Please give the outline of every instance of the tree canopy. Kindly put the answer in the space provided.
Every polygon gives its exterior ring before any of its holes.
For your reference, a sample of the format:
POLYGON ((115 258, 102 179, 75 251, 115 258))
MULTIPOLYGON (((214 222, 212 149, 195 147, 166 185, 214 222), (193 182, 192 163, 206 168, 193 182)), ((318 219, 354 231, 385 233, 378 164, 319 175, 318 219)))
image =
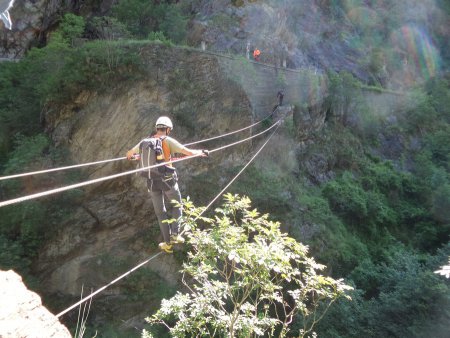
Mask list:
MULTIPOLYGON (((298 242, 281 231, 280 223, 271 221, 267 214, 263 215, 251 207, 250 198, 227 194, 223 207, 216 209, 216 215, 212 218, 200 217, 203 209, 194 207, 190 201, 186 201, 184 221, 190 250, 183 266, 183 282, 188 291, 183 293, 179 292, 172 298, 163 300, 160 310, 146 321, 152 324, 164 324, 174 337, 196 336, 233 337, 251 337, 265 335, 283 337, 291 330, 291 325, 295 319, 301 328, 297 334, 302 337, 311 332, 331 304, 340 297, 350 298, 345 291, 352 289, 341 280, 335 280, 322 273, 326 266, 316 263, 313 258, 308 256, 308 247, 298 242)), ((152 337, 151 333, 145 332, 144 337, 152 337)))

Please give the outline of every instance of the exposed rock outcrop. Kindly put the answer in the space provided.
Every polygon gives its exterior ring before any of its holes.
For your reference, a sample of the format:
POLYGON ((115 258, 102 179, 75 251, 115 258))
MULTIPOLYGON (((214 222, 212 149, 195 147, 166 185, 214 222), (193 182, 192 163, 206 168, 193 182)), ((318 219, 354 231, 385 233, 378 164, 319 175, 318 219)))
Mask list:
POLYGON ((0 297, 1 301, 0 312, 0 337, 5 338, 40 338, 44 337, 51 338, 60 338, 71 337, 70 333, 65 326, 60 323, 57 318, 42 305, 41 298, 35 293, 28 290, 22 282, 21 277, 10 269, 9 271, 0 271, 0 297))
MULTIPOLYGON (((175 49, 160 45, 152 45, 139 51, 146 66, 144 80, 113 83, 107 91, 97 92, 83 91, 70 105, 46 113, 47 129, 57 145, 68 149, 67 156, 75 163, 83 163, 122 156, 153 129, 158 115, 169 115, 175 124, 172 136, 184 143, 225 133, 251 124, 254 119, 251 104, 242 88, 223 72, 215 56, 205 55, 183 49, 175 49)), ((36 263, 36 269, 50 299, 56 295, 65 295, 67 305, 78 296, 82 286, 97 289, 139 263, 157 251, 159 229, 144 179, 135 174, 86 187, 81 204, 73 206, 71 216, 62 224, 62 229, 44 249, 36 263)), ((205 205, 217 192, 218 185, 227 181, 231 173, 222 169, 243 163, 253 146, 248 142, 205 159, 195 159, 177 164, 180 179, 179 183, 183 197, 189 196, 199 205, 205 205), (220 181, 213 187, 205 183, 211 177, 217 177, 220 181)), ((112 306, 104 306, 105 302, 120 299, 120 306, 114 309, 114 317, 126 319, 136 316, 142 320, 153 306, 152 299, 143 297, 138 301, 126 301, 124 293, 129 285, 125 279, 121 284, 114 285, 95 299, 94 306, 98 306, 103 310, 95 311, 96 320, 108 313, 112 306)), ((173 255, 164 255, 156 258, 139 270, 143 276, 153 276, 153 281, 145 277, 142 289, 144 293, 154 292, 154 283, 163 283, 165 287, 173 287, 178 284, 180 264, 173 255)), ((85 180, 134 169, 136 164, 123 161, 84 170, 85 180)), ((225 141, 193 146, 211 149, 224 143, 231 142, 237 137, 230 137, 225 141)), ((249 136, 252 132, 248 130, 239 134, 239 138, 249 136)), ((64 319, 69 321, 76 313, 71 312, 64 319)))
MULTIPOLYGON (((70 104, 61 109, 49 111, 45 118, 48 130, 57 145, 68 147, 67 155, 75 164, 122 156, 152 129, 158 115, 170 115, 175 125, 172 135, 182 142, 195 141, 242 128, 270 113, 276 103, 276 87, 277 70, 253 65, 246 68, 239 67, 240 63, 232 65, 218 57, 184 49, 174 49, 159 44, 140 49, 140 54, 147 67, 144 80, 112 84, 110 90, 99 93, 84 91, 70 104), (260 81, 259 86, 246 86, 247 81, 253 81, 252 73, 256 79, 268 76, 267 81, 260 81)), ((82 286, 97 289, 157 251, 159 229, 144 181, 135 174, 86 187, 81 204, 73 206, 72 213, 53 240, 45 247, 36 263, 36 268, 50 298, 57 294, 75 298, 79 295, 82 286)), ((244 165, 254 151, 266 138, 262 137, 211 155, 206 159, 195 159, 177 164, 182 195, 191 197, 197 205, 206 205, 232 177, 232 168, 244 165)), ((180 264, 174 256, 164 255, 156 258, 139 271, 143 274, 156 274, 168 287, 178 284, 180 264)), ((85 170, 86 179, 109 175, 136 168, 134 163, 122 161, 85 170)), ((148 302, 127 302, 130 307, 121 306, 115 309, 115 317, 124 319, 141 314, 142 319, 149 311, 148 302)), ((262 128, 258 127, 224 139, 192 147, 211 149, 249 136, 262 128)), ((282 115, 289 115, 291 96, 295 91, 309 93, 308 87, 294 85, 304 79, 300 74, 287 75, 288 82, 292 75, 294 91, 288 91, 282 115)), ((102 307, 103 302, 119 297, 124 297, 124 284, 110 288, 96 298, 95 303, 102 307)), ((271 162, 280 164, 277 142, 291 143, 285 136, 279 136, 271 147, 275 157, 271 162)), ((295 167, 295 152, 289 152, 289 158, 288 171, 295 167)), ((145 285, 149 293, 153 285, 145 285)), ((104 314, 96 311, 97 319, 104 314)))
POLYGON ((63 1, 59 0, 35 0, 31 1, 15 1, 15 5, 10 11, 12 22, 12 29, 8 30, 0 28, 1 35, 0 38, 0 58, 7 59, 16 59, 21 58, 30 47, 45 43, 49 33, 54 27, 60 19, 63 14, 67 12, 73 12, 80 15, 89 16, 95 13, 101 14, 107 12, 111 7, 114 0, 104 0, 100 1, 94 0, 83 1, 67 0, 63 1))

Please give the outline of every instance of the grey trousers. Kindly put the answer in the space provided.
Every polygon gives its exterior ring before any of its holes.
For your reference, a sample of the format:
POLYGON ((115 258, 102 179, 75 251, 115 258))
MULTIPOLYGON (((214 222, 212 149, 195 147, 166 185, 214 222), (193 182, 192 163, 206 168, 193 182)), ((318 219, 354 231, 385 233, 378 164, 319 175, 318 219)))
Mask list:
POLYGON ((181 204, 181 195, 179 190, 178 183, 176 183, 171 189, 166 191, 160 190, 152 191, 152 189, 149 189, 156 216, 157 216, 160 230, 166 243, 170 243, 170 234, 175 235, 179 233, 179 220, 182 214, 182 211, 180 207, 177 207, 170 201, 175 200, 181 204), (176 221, 169 224, 162 222, 168 219, 175 219, 176 221))

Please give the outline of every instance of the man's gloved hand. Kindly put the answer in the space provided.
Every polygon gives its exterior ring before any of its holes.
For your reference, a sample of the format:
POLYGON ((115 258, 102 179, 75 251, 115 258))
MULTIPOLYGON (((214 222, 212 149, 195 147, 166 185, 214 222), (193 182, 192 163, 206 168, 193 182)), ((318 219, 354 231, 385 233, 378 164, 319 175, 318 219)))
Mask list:
POLYGON ((126 155, 127 159, 128 160, 132 160, 134 159, 134 155, 135 155, 133 151, 131 150, 129 150, 126 155))
POLYGON ((194 150, 193 153, 193 155, 201 157, 206 157, 208 156, 207 152, 208 154, 207 150, 205 154, 205 150, 194 150))
POLYGON ((208 157, 209 155, 209 151, 205 149, 203 150, 202 151, 203 156, 202 154, 203 157, 208 157))

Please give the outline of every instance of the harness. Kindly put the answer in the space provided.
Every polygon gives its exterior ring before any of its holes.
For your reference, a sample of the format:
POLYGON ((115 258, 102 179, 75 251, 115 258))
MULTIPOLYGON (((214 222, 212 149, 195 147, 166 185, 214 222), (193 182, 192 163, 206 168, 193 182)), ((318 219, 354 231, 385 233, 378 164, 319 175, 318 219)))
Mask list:
POLYGON ((161 165, 155 168, 154 167, 142 172, 142 176, 147 177, 147 187, 153 191, 162 190, 166 191, 172 188, 177 181, 177 177, 175 169, 170 161, 171 161, 171 152, 165 136, 161 137, 150 137, 142 140, 139 146, 141 157, 141 165, 143 168, 147 167, 151 167, 158 164, 161 165), (166 163, 163 165, 160 164, 166 163))

